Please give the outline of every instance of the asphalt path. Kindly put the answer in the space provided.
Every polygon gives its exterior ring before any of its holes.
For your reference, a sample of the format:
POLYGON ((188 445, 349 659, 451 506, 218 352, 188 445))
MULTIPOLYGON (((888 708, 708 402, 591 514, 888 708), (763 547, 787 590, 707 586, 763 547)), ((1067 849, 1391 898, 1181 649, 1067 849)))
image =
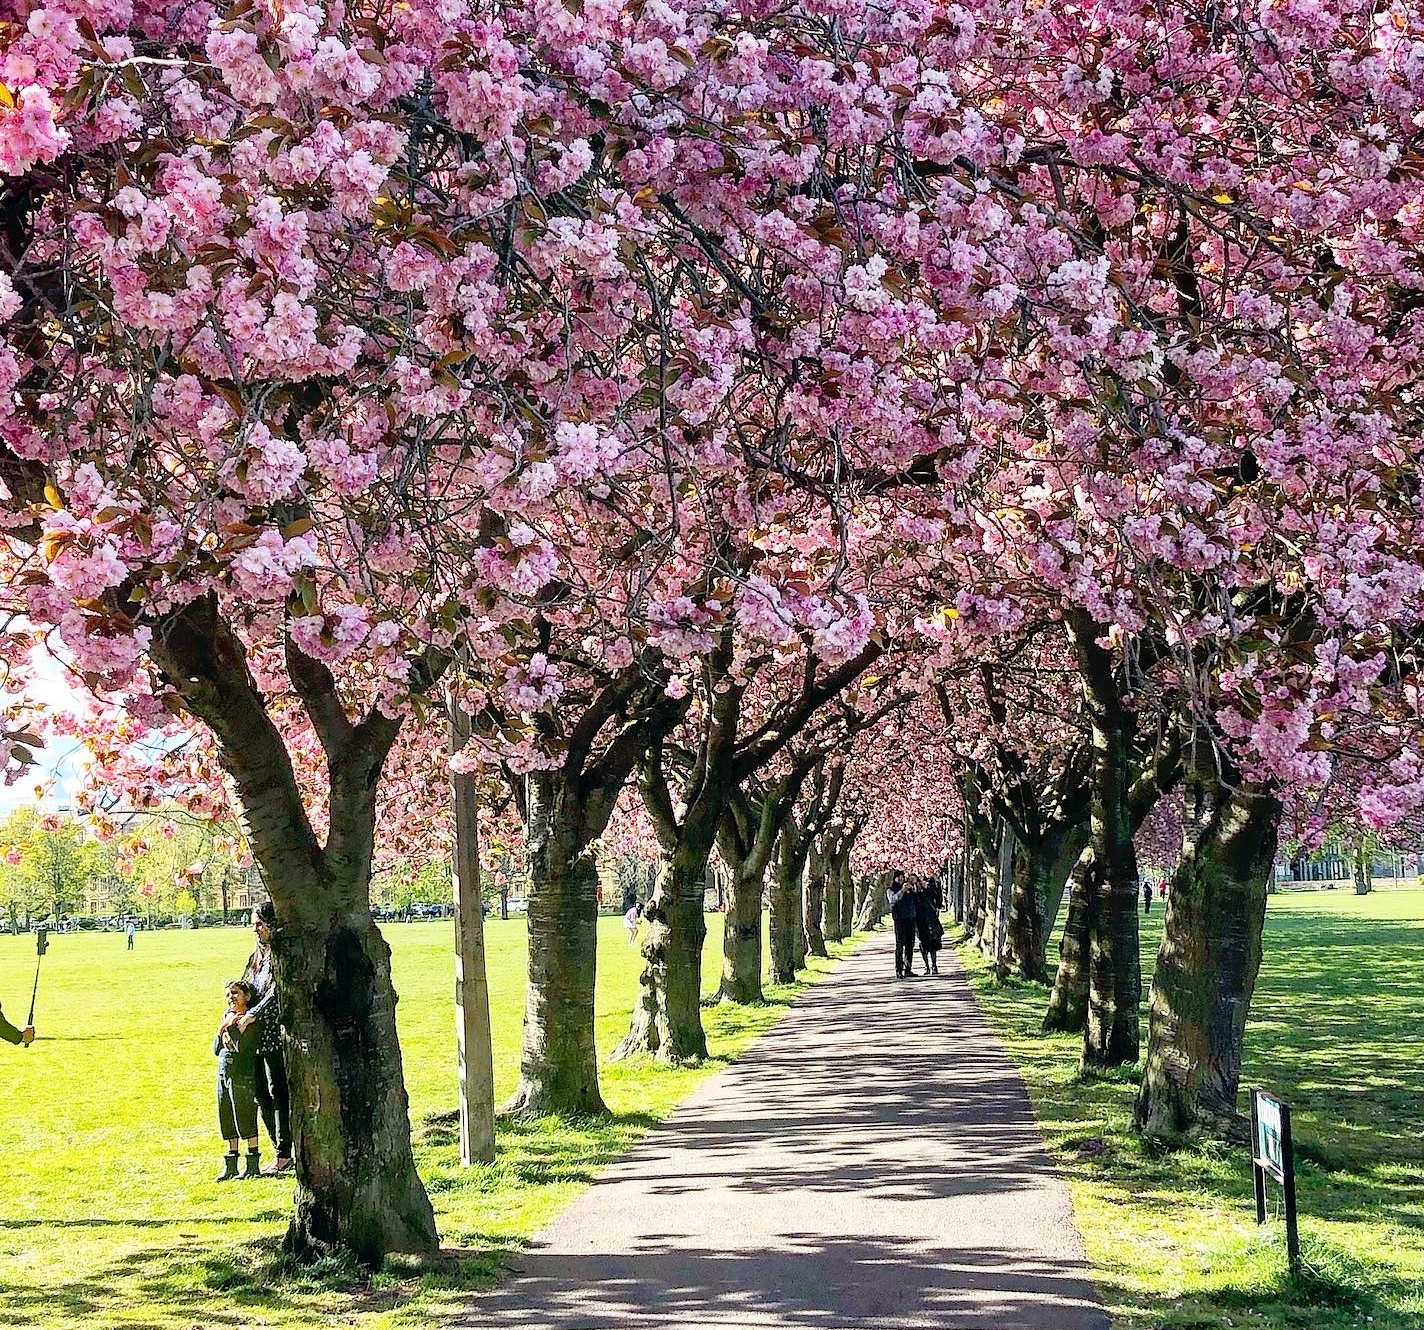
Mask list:
POLYGON ((1092 1286, 1066 1189, 1052 1169, 1020 1078, 980 1016, 953 952, 941 953, 943 974, 899 981, 893 977, 893 943, 887 932, 861 946, 734 1065, 701 1085, 669 1118, 609 1169, 514 1260, 506 1280, 471 1306, 458 1325, 523 1330, 649 1330, 653 1327, 792 1328, 942 1327, 951 1330, 1109 1330, 1092 1286))

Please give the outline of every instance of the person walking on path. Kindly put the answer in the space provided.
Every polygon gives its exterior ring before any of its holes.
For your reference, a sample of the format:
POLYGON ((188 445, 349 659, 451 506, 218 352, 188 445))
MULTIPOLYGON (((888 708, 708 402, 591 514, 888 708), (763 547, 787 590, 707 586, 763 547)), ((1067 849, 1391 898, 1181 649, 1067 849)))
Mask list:
POLYGON ((127 922, 126 927, 126 949, 130 951, 134 949, 136 932, 136 923, 131 917, 127 922))
POLYGON ((281 1041, 279 1002, 272 963, 271 942, 276 923, 275 909, 269 900, 258 907, 251 916, 257 944, 241 978, 252 987, 254 999, 250 1007, 237 1021, 243 1031, 254 1025, 258 1028, 257 1054, 255 1070, 256 1100, 276 1153, 273 1163, 266 1170, 269 1175, 283 1172, 292 1167, 292 1143, 290 1133, 289 1090, 281 1041))
POLYGON ((912 964, 917 935, 916 928, 917 909, 914 895, 901 870, 895 870, 886 898, 890 907, 894 930, 896 947, 895 958, 897 977, 915 977, 912 964))
POLYGON ((239 1146, 244 1140, 248 1149, 244 1178, 254 1178, 260 1175, 260 1156, 256 1091, 256 1073, 260 1027, 254 1024, 242 1025, 254 996, 252 986, 243 979, 226 984, 225 993, 228 1007, 214 1040, 213 1050, 218 1059, 217 1078, 217 1103, 220 1132, 228 1147, 222 1172, 216 1181, 224 1182, 238 1178, 239 1146))
POLYGON ((1150 915, 1151 906, 1153 895, 1153 891, 1151 879, 1143 881, 1142 890, 1144 909, 1144 915, 1150 915))
POLYGON ((936 901, 936 890, 931 883, 923 883, 912 891, 915 908, 915 929, 919 944, 926 974, 938 974, 938 956, 943 936, 943 930, 936 901))
POLYGON ((28 1025, 22 1029, 15 1027, 5 1019, 2 1008, 0 1008, 0 1038, 11 1044, 27 1046, 34 1041, 35 1031, 33 1025, 28 1025))

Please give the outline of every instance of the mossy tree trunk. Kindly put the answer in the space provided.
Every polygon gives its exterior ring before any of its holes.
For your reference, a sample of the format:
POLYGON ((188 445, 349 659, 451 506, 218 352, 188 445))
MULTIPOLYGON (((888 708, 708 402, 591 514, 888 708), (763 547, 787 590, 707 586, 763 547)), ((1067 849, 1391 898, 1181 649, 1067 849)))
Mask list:
POLYGON ((1214 749, 1210 736, 1200 730, 1193 743, 1187 786, 1183 856, 1173 877, 1162 942, 1151 988, 1149 1043, 1134 1116, 1143 1133, 1171 1143, 1236 1122, 1244 1029, 1259 970, 1269 877, 1274 865, 1282 806, 1272 790, 1247 784, 1214 749))

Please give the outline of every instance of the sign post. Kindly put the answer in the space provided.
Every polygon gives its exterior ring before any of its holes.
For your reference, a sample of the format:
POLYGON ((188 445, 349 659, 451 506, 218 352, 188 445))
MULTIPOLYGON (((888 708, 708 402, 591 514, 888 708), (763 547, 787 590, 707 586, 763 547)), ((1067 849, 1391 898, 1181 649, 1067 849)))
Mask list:
POLYGON ((1289 1269, 1292 1276, 1300 1275, 1300 1259, 1290 1106, 1264 1090, 1255 1087, 1251 1094, 1251 1121, 1254 1189, 1258 1225, 1266 1222, 1266 1175, 1276 1180, 1283 1187, 1289 1269))

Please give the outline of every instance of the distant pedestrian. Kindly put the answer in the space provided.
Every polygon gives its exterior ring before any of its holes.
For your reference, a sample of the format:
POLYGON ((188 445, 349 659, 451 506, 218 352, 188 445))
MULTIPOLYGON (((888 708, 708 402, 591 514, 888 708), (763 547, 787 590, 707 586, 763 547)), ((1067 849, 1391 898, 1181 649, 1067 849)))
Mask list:
POLYGON ((130 951, 134 949, 136 932, 136 923, 131 917, 127 922, 126 927, 126 949, 130 951))
POLYGON ((912 891, 915 908, 915 930, 919 943, 926 974, 938 974, 937 959, 943 936, 943 929, 937 906, 938 893, 931 883, 925 882, 912 891))
POLYGON ((258 1049, 261 1029, 255 1024, 242 1024, 254 997, 252 986, 244 980, 235 980, 226 985, 225 991, 228 1007, 214 1041, 214 1054, 218 1057, 217 1102, 220 1133, 228 1146, 223 1170, 216 1181, 223 1182, 238 1178, 239 1144, 245 1141, 248 1148, 244 1178, 254 1178, 260 1175, 260 1162, 256 1084, 258 1049))
POLYGON ((915 977, 913 958, 916 941, 916 919, 917 913, 914 895, 900 870, 896 870, 892 876, 886 899, 890 909, 895 933, 896 949, 896 977, 915 977))
POLYGON ((1143 882, 1142 887, 1142 891, 1145 915, 1150 915, 1150 911, 1153 897, 1153 889, 1150 879, 1143 882))
POLYGON ((1165 902, 1168 894, 1168 880, 1165 875, 1160 881, 1159 886, 1159 896, 1161 900, 1165 902))
POLYGON ((641 921, 641 914, 639 905, 635 900, 623 917, 623 921, 628 933, 628 940, 630 947, 636 943, 641 921))

